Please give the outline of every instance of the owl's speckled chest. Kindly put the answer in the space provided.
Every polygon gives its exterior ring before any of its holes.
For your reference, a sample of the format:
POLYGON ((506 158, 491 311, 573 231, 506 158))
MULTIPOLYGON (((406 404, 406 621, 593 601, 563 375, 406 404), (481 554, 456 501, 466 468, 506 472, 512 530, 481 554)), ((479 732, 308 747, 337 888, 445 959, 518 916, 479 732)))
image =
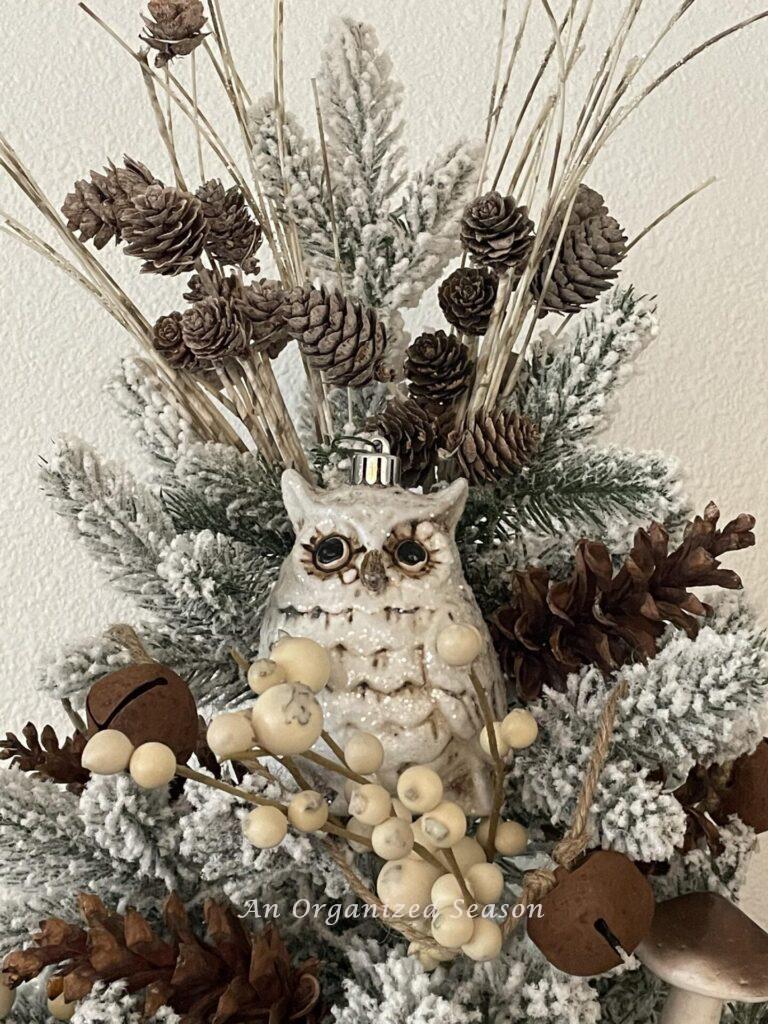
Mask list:
POLYGON ((455 495, 445 492, 425 497, 395 488, 341 488, 324 492, 311 491, 291 477, 285 500, 298 534, 294 549, 284 564, 269 603, 262 630, 262 654, 281 633, 311 637, 329 650, 332 663, 331 681, 321 696, 328 730, 342 743, 357 728, 375 733, 385 745, 384 773, 391 776, 410 763, 440 764, 444 776, 455 776, 466 804, 481 812, 487 800, 485 776, 476 738, 483 722, 467 667, 448 667, 437 655, 437 635, 451 623, 471 624, 487 638, 486 650, 472 668, 498 713, 503 707, 501 678, 482 617, 464 577, 453 538, 455 495))

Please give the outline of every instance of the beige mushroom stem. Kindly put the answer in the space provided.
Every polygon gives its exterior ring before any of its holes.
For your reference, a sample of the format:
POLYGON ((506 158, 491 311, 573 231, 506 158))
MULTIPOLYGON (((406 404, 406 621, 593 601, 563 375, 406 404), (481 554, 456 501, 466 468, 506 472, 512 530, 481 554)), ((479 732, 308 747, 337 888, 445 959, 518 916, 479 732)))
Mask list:
POLYGON ((752 920, 728 900, 715 893, 691 893, 658 904, 650 933, 636 950, 636 955, 650 971, 671 987, 659 1024, 716 1024, 720 1023, 724 1002, 758 1003, 768 1000, 768 935, 752 920))

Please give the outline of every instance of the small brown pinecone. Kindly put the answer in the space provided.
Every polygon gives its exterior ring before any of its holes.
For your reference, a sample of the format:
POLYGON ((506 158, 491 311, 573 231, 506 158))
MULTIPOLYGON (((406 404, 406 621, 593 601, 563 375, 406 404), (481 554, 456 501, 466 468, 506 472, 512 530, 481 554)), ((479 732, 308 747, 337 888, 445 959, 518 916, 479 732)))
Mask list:
POLYGON ((533 243, 533 223, 529 217, 527 207, 517 205, 513 195, 502 196, 494 190, 474 199, 465 209, 461 223, 460 234, 462 245, 474 262, 485 266, 499 274, 520 266, 528 256, 533 243))
POLYGON ((246 327, 251 345, 259 352, 264 352, 271 358, 276 358, 289 342, 290 338, 286 325, 286 314, 288 310, 288 292, 280 281, 263 279, 245 286, 240 291, 236 304, 238 313, 246 327))
POLYGON ((239 297, 243 287, 242 283, 234 273, 224 276, 215 274, 204 268, 201 273, 192 274, 187 282, 183 297, 189 302, 193 303, 212 296, 224 298, 228 300, 235 300, 239 297))
POLYGON ((438 301, 447 321, 464 333, 472 335, 483 335, 487 330, 496 298, 499 280, 495 274, 482 268, 459 268, 449 275, 441 284, 438 291, 438 301))
POLYGON ((461 472, 473 485, 491 484, 519 470, 529 462, 539 436, 538 428, 530 420, 514 411, 498 411, 493 414, 478 414, 471 423, 451 433, 445 443, 447 450, 454 454, 461 472))
POLYGON ((206 37, 201 31, 206 21, 201 0, 149 0, 148 6, 150 17, 141 15, 146 27, 140 39, 157 52, 155 58, 155 66, 162 68, 175 57, 189 55, 206 37))
POLYGON ((81 241, 93 241, 96 248, 101 250, 113 237, 118 243, 121 239, 120 212, 134 197, 144 191, 151 184, 160 184, 143 164, 126 156, 124 160, 124 167, 118 167, 111 162, 105 174, 92 171, 90 180, 80 180, 75 183, 73 192, 67 195, 62 206, 62 211, 67 221, 67 227, 73 232, 79 232, 81 241))
POLYGON ((206 225, 200 202, 196 197, 176 189, 159 185, 151 185, 121 212, 121 226, 127 253, 144 260, 142 271, 171 277, 192 270, 203 249, 206 236, 206 225))
MULTIPOLYGON (((601 195, 582 183, 579 189, 549 283, 544 294, 540 312, 542 316, 549 312, 565 314, 575 313, 595 300, 599 294, 609 288, 618 275, 615 268, 625 254, 627 238, 620 225, 608 212, 601 195)), ((543 258, 532 281, 531 288, 533 296, 538 300, 552 259, 552 249, 543 258)), ((555 222, 551 230, 552 248, 557 241, 562 225, 561 220, 555 222)))
POLYGON ((215 178, 198 187, 196 194, 202 205, 207 227, 206 249, 223 264, 237 266, 251 266, 252 257, 260 245, 262 237, 261 229, 252 216, 238 187, 233 186, 225 190, 221 182, 215 178))
POLYGON ((185 311, 181 321, 183 341, 194 357, 204 362, 214 363, 242 354, 246 346, 246 338, 244 328, 233 304, 223 298, 211 296, 196 303, 185 311))
POLYGON ((297 340, 303 354, 311 366, 321 371, 327 383, 336 386, 360 387, 375 381, 390 380, 391 376, 384 367, 384 357, 387 341, 385 329, 374 310, 346 297, 338 291, 329 292, 323 287, 297 289, 290 294, 286 322, 289 335, 297 340))
POLYGON ((414 400, 397 398, 389 401, 379 414, 366 420, 363 428, 364 432, 380 434, 389 441, 392 453, 401 458, 402 483, 406 486, 418 486, 425 481, 434 465, 438 448, 440 425, 438 420, 414 400))
POLYGON ((404 369, 410 395, 422 402, 448 404, 454 401, 467 390, 470 381, 472 366, 467 347, 454 335, 448 335, 443 331, 439 330, 433 333, 425 333, 416 338, 407 350, 404 369))
POLYGON ((198 361, 184 341, 182 331, 182 314, 175 311, 167 315, 161 316, 154 325, 152 336, 152 342, 155 349, 165 360, 171 366, 178 369, 192 370, 196 369, 198 361))

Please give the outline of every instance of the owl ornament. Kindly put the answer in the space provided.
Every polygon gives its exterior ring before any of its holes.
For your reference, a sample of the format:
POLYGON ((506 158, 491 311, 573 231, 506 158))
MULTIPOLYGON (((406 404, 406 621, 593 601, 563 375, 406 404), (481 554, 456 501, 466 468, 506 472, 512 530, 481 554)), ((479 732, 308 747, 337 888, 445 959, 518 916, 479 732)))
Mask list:
POLYGON ((377 778, 393 790, 398 773, 409 765, 422 764, 435 768, 443 780, 446 793, 470 814, 488 814, 492 803, 488 765, 477 740, 484 723, 467 667, 447 664, 438 654, 437 637, 452 624, 468 624, 479 630, 485 642, 471 668, 486 693, 495 717, 503 717, 505 705, 501 675, 479 607, 464 577, 454 536, 467 497, 467 482, 461 479, 432 494, 417 493, 398 487, 399 463, 383 438, 372 438, 370 452, 354 452, 350 484, 326 490, 313 487, 294 470, 285 470, 282 480, 283 499, 297 539, 284 563, 265 613, 260 646, 265 655, 282 634, 311 638, 329 650, 332 668, 329 684, 320 694, 327 731, 342 745, 358 730, 374 733, 384 745, 385 759, 377 778))

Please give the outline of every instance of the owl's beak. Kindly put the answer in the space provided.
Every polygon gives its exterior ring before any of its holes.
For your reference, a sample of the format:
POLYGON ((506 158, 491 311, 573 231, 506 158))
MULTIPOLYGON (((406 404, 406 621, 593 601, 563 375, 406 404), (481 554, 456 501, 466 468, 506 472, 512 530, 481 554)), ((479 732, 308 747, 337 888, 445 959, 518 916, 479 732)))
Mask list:
POLYGON ((365 588, 373 593, 379 593, 387 586, 387 577, 381 552, 377 550, 372 550, 365 553, 363 558, 360 570, 360 578, 365 588))

